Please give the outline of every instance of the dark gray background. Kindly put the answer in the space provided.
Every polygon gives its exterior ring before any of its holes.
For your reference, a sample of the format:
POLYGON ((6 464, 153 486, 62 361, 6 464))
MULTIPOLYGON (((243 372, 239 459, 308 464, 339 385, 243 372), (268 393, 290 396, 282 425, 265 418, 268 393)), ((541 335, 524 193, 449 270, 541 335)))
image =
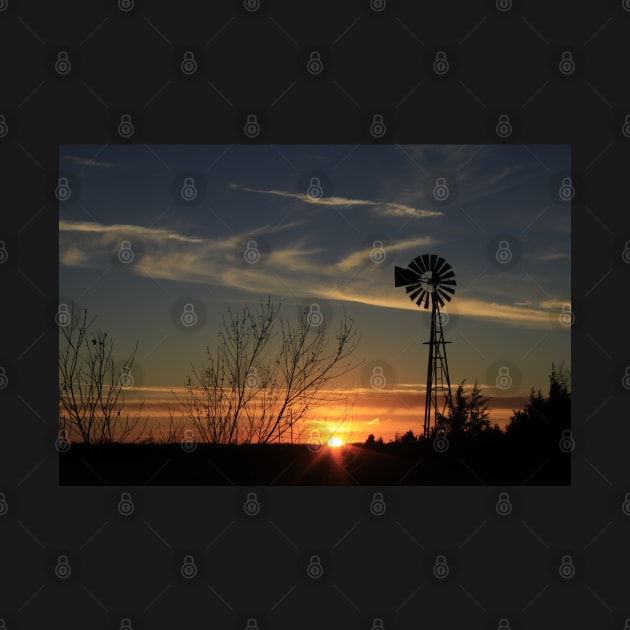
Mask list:
POLYGON ((259 10, 249 13, 240 2, 139 2, 129 14, 117 10, 117 2, 0 0, 0 110, 9 131, 0 140, 0 234, 10 258, 0 266, 2 287, 0 363, 9 381, 0 394, 0 489, 5 495, 0 517, 0 617, 8 628, 119 628, 125 616, 133 628, 245 628, 252 617, 260 629, 372 628, 377 616, 386 628, 497 628, 501 617, 513 628, 622 628, 630 613, 628 567, 630 563, 630 519, 620 508, 630 489, 628 392, 620 383, 630 359, 625 304, 630 268, 620 257, 630 234, 627 196, 630 141, 621 131, 629 110, 630 2, 515 1, 505 14, 492 2, 466 0, 422 3, 387 0, 383 12, 371 11, 369 2, 262 0, 259 10), (571 488, 507 488, 515 509, 506 518, 494 510, 500 488, 384 488, 387 513, 371 519, 368 508, 374 488, 259 488, 264 517, 249 520, 240 507, 248 488, 129 488, 136 508, 128 518, 116 511, 122 488, 58 488, 56 451, 57 333, 54 323, 58 289, 57 204, 54 197, 59 143, 120 143, 115 128, 122 112, 132 114, 137 131, 131 142, 236 143, 247 141, 240 130, 247 113, 257 113, 262 128, 257 143, 374 143, 367 130, 374 113, 381 114, 388 130, 381 143, 493 143, 498 114, 508 113, 514 129, 508 143, 571 143, 576 196, 571 207, 573 236, 573 451, 571 488), (185 79, 177 70, 183 50, 195 50, 200 75, 185 79), (446 50, 452 68, 444 78, 431 74, 435 51, 446 50), (324 576, 310 584, 304 568, 313 553, 322 556, 324 576), (314 78, 304 69, 310 50, 319 50, 325 71, 314 78), (66 78, 56 75, 53 65, 61 49, 69 51, 72 70, 66 78), (443 582, 432 577, 436 554, 446 555, 451 574, 443 582), (179 570, 185 555, 193 555, 199 572, 194 580, 184 581, 179 570), (55 578, 54 567, 60 554, 67 555, 72 571, 67 581, 55 578), (557 66, 563 50, 572 51, 576 71, 563 77, 557 66), (558 565, 567 553, 573 560, 576 575, 567 581, 558 576, 558 565))

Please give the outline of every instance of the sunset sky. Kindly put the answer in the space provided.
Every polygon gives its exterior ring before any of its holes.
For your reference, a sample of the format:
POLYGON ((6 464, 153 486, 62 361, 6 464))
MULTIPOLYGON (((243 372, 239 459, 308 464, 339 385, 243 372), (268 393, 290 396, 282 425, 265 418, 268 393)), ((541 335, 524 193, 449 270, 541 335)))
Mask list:
MULTIPOLYGON (((98 318, 96 323, 114 339, 117 358, 121 359, 139 342, 129 399, 143 400, 153 423, 165 419, 167 404, 177 407, 171 389, 179 389, 215 338, 222 313, 230 306, 254 305, 268 296, 282 304, 281 314, 292 318, 296 308, 316 305, 334 332, 344 307, 362 335, 355 357, 364 363, 336 385, 348 387, 355 402, 351 418, 339 432, 344 439, 363 440, 370 432, 387 440, 406 430, 422 431, 429 331, 429 314, 411 302, 403 288, 394 287, 394 265, 404 267, 419 254, 437 253, 453 266, 457 283, 455 296, 445 309, 448 364, 452 383, 479 381, 492 406, 491 420, 502 424, 514 409, 522 408, 532 386, 546 391, 552 361, 570 366, 570 327, 561 324, 560 315, 570 309, 571 207, 558 191, 570 173, 570 148, 566 145, 427 145, 146 145, 64 145, 60 147, 59 175, 66 178, 71 194, 59 203, 60 302, 74 302, 98 318), (191 303, 199 324, 191 329, 180 324, 185 305, 191 303), (375 368, 381 369, 387 384, 380 390, 369 386, 375 368), (500 369, 509 373, 512 386, 501 390, 496 381, 500 369), (448 195, 433 194, 437 183, 446 184, 448 195), (507 246, 509 256, 496 255, 507 246)), ((326 440, 341 409, 321 409, 306 430, 318 429, 326 440)))

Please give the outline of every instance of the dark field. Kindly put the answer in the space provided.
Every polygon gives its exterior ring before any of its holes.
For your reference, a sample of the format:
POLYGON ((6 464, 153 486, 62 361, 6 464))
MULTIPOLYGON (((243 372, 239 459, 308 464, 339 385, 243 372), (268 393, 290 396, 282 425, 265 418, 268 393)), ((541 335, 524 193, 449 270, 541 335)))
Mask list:
POLYGON ((357 444, 334 448, 324 445, 315 451, 305 445, 278 444, 264 445, 228 445, 196 444, 193 451, 186 451, 181 444, 120 444, 98 445, 73 444, 67 452, 59 454, 59 485, 369 485, 571 485, 570 455, 556 449, 535 449, 507 445, 504 439, 452 441, 445 452, 435 452, 432 440, 424 440, 412 445, 390 443, 373 447, 357 444))

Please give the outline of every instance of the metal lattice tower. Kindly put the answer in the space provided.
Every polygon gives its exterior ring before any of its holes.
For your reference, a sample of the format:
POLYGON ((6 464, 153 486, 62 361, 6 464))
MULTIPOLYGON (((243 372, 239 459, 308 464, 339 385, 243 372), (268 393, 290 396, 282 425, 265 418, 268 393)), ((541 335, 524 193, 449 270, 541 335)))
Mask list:
POLYGON ((421 307, 428 309, 431 302, 431 320, 430 339, 425 344, 429 346, 429 352, 426 391, 424 426, 423 433, 426 438, 430 435, 431 417, 435 425, 439 414, 444 414, 447 409, 452 409, 452 399, 445 344, 450 342, 444 340, 443 327, 443 316, 439 308, 444 305, 444 301, 450 301, 455 290, 455 275, 450 265, 442 258, 433 254, 424 254, 411 261, 407 268, 395 267, 395 287, 404 286, 411 300, 421 307), (444 401, 441 409, 437 398, 441 391, 444 395, 444 401))

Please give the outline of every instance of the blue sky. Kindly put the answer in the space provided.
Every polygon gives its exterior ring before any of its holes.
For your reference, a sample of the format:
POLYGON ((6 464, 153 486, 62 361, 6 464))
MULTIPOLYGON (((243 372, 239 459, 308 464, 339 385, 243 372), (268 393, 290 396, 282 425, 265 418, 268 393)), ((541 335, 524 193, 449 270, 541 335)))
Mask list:
POLYGON ((364 365, 340 383, 372 397, 373 414, 366 403, 355 432, 363 435, 363 422, 378 420, 382 427, 413 423, 415 414, 421 427, 429 315, 409 300, 403 288, 394 288, 394 265, 405 267, 417 255, 434 252, 450 262, 458 280, 454 300, 444 308, 449 317, 445 330, 451 382, 478 380, 497 406, 516 407, 532 386, 545 390, 552 360, 570 365, 570 328, 560 324, 559 314, 570 306, 571 207, 558 193, 563 178, 570 175, 570 148, 566 145, 429 145, 199 145, 61 145, 59 174, 67 178, 73 194, 60 205, 60 296, 98 316, 97 323, 111 334, 121 355, 139 341, 136 360, 138 395, 180 386, 214 338, 221 313, 230 305, 254 304, 269 294, 289 317, 296 305, 317 305, 333 327, 345 309, 363 335, 356 355, 364 365), (191 331, 176 321, 184 304, 193 304, 200 323, 191 331), (388 385, 377 392, 369 390, 370 369, 382 365, 388 385), (496 387, 496 376, 501 366, 509 368, 513 385, 504 391, 496 387), (510 262, 502 265, 495 255, 502 242, 507 240, 510 262), (117 257, 125 240, 135 255, 127 265, 117 257), (433 194, 439 177, 449 190, 445 201, 433 194), (195 190, 192 201, 181 196, 182 187, 192 180, 195 190), (258 255, 246 262, 245 251, 253 242, 258 255))

